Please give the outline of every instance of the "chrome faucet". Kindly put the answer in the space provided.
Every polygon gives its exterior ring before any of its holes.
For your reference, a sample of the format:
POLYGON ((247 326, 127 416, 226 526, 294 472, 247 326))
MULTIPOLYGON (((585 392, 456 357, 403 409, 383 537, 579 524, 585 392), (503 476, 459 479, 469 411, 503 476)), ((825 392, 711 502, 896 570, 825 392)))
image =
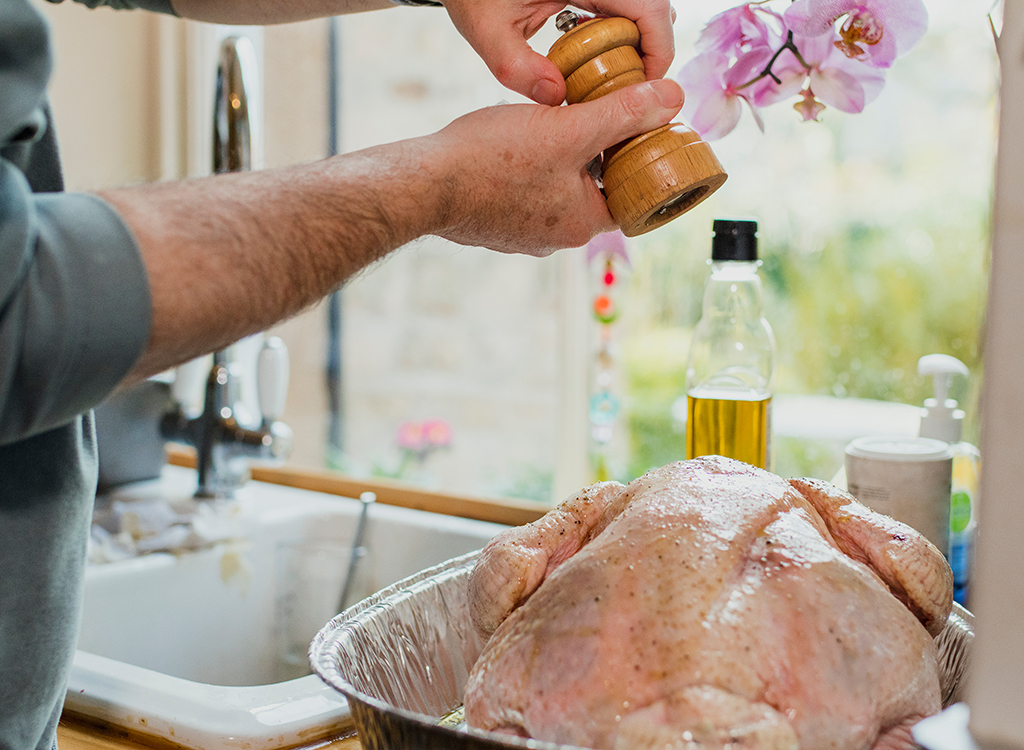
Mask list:
MULTIPOLYGON (((256 422, 248 418, 240 397, 240 364, 233 360, 230 348, 214 353, 212 366, 207 377, 202 412, 193 416, 188 409, 189 391, 205 368, 205 360, 196 360, 178 368, 173 394, 177 407, 163 418, 161 429, 165 439, 192 444, 197 450, 198 487, 196 498, 230 497, 250 478, 250 459, 285 459, 290 452, 292 441, 291 429, 279 420, 287 390, 288 370, 288 351, 278 337, 267 339, 260 351, 257 366, 257 387, 262 421, 256 422)), ((213 173, 250 170, 252 166, 252 126, 250 120, 249 95, 256 73, 255 51, 246 37, 228 37, 221 45, 217 75, 214 114, 213 173)))
POLYGON ((215 174, 239 171, 249 171, 252 167, 252 144, 254 140, 254 125, 250 117, 250 92, 254 91, 257 74, 257 64, 255 50, 250 39, 246 37, 233 36, 225 39, 221 44, 216 79, 213 124, 213 170, 215 174))

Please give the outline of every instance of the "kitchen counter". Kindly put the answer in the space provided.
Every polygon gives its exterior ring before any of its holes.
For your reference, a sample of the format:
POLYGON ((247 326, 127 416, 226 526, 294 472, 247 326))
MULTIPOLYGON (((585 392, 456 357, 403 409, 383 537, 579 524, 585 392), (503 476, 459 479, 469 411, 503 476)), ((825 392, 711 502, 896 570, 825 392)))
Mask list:
MULTIPOLYGON (((137 738, 125 732, 95 726, 79 722, 69 717, 64 717, 58 727, 57 734, 59 750, 173 750, 181 750, 181 748, 160 742, 147 743, 146 738, 137 738)), ((362 746, 355 734, 321 741, 295 750, 361 750, 362 746)))

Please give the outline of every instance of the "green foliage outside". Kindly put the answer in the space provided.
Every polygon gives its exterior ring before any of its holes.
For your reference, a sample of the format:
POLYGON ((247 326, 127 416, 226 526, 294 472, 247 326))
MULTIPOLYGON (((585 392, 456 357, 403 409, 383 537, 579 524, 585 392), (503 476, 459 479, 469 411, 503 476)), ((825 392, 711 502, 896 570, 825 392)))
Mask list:
MULTIPOLYGON (((969 383, 957 377, 951 394, 967 410, 966 439, 977 441, 978 388, 981 380, 980 337, 986 290, 984 250, 987 245, 987 223, 983 213, 973 225, 948 228, 940 233, 927 257, 915 260, 912 249, 891 247, 885 230, 850 226, 813 255, 795 256, 784 247, 763 247, 762 277, 765 285, 766 311, 777 337, 776 392, 855 397, 919 405, 932 394, 932 382, 917 375, 917 360, 924 354, 943 351, 963 361, 973 373, 969 383)), ((641 286, 646 278, 681 278, 667 304, 657 309, 647 297, 652 324, 645 330, 634 330, 624 341, 622 359, 629 397, 629 477, 637 476, 649 468, 685 457, 685 436, 673 422, 672 405, 683 393, 690 332, 698 317, 704 273, 693 273, 679 257, 691 252, 646 249, 636 267, 633 282, 641 286)), ((832 452, 798 440, 781 440, 775 446, 777 471, 790 474, 830 474, 836 460, 832 452)))
MULTIPOLYGON (((629 242, 633 265, 618 335, 627 414, 616 479, 628 480, 651 468, 685 456, 684 436, 672 422, 672 403, 683 394, 689 335, 699 316, 714 217, 746 217, 758 219, 766 314, 777 336, 776 394, 822 394, 920 405, 932 392, 931 381, 917 375, 917 359, 937 351, 960 358, 972 372, 969 383, 956 377, 951 394, 967 412, 964 439, 977 442, 983 320, 986 299, 992 176, 995 152, 997 63, 983 13, 966 20, 950 6, 948 19, 939 8, 933 12, 933 30, 916 51, 893 68, 881 97, 858 116, 826 111, 822 123, 799 123, 792 111, 767 111, 764 136, 750 122, 713 146, 730 174, 729 183, 702 205, 662 229, 629 242)), ((803 440, 777 440, 775 470, 782 474, 832 475, 837 459, 833 450, 803 440)))

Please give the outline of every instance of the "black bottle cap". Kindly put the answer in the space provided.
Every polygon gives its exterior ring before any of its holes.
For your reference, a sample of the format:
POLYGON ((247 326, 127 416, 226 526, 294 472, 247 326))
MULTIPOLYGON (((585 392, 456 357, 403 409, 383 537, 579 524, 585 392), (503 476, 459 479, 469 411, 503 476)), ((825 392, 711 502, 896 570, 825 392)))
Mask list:
POLYGON ((757 261, 757 222, 752 220, 731 220, 717 219, 713 222, 712 261, 757 261))

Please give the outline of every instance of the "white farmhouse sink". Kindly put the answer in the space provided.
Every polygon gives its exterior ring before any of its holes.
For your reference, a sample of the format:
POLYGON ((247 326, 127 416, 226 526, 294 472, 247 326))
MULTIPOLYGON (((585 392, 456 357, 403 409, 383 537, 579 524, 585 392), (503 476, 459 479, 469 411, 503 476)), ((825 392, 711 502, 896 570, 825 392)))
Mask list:
MULTIPOLYGON (((82 628, 65 705, 65 711, 193 748, 240 748, 262 750, 306 744, 352 723, 346 700, 309 672, 305 649, 317 630, 337 613, 361 505, 360 501, 251 481, 222 512, 232 525, 232 538, 207 549, 176 554, 160 553, 88 567, 82 628)), ((483 546, 503 526, 376 504, 369 508, 364 539, 349 604, 422 569, 483 546)), ((116 499, 129 502, 189 497, 195 487, 195 473, 168 466, 160 480, 136 484, 117 492, 116 499)))

